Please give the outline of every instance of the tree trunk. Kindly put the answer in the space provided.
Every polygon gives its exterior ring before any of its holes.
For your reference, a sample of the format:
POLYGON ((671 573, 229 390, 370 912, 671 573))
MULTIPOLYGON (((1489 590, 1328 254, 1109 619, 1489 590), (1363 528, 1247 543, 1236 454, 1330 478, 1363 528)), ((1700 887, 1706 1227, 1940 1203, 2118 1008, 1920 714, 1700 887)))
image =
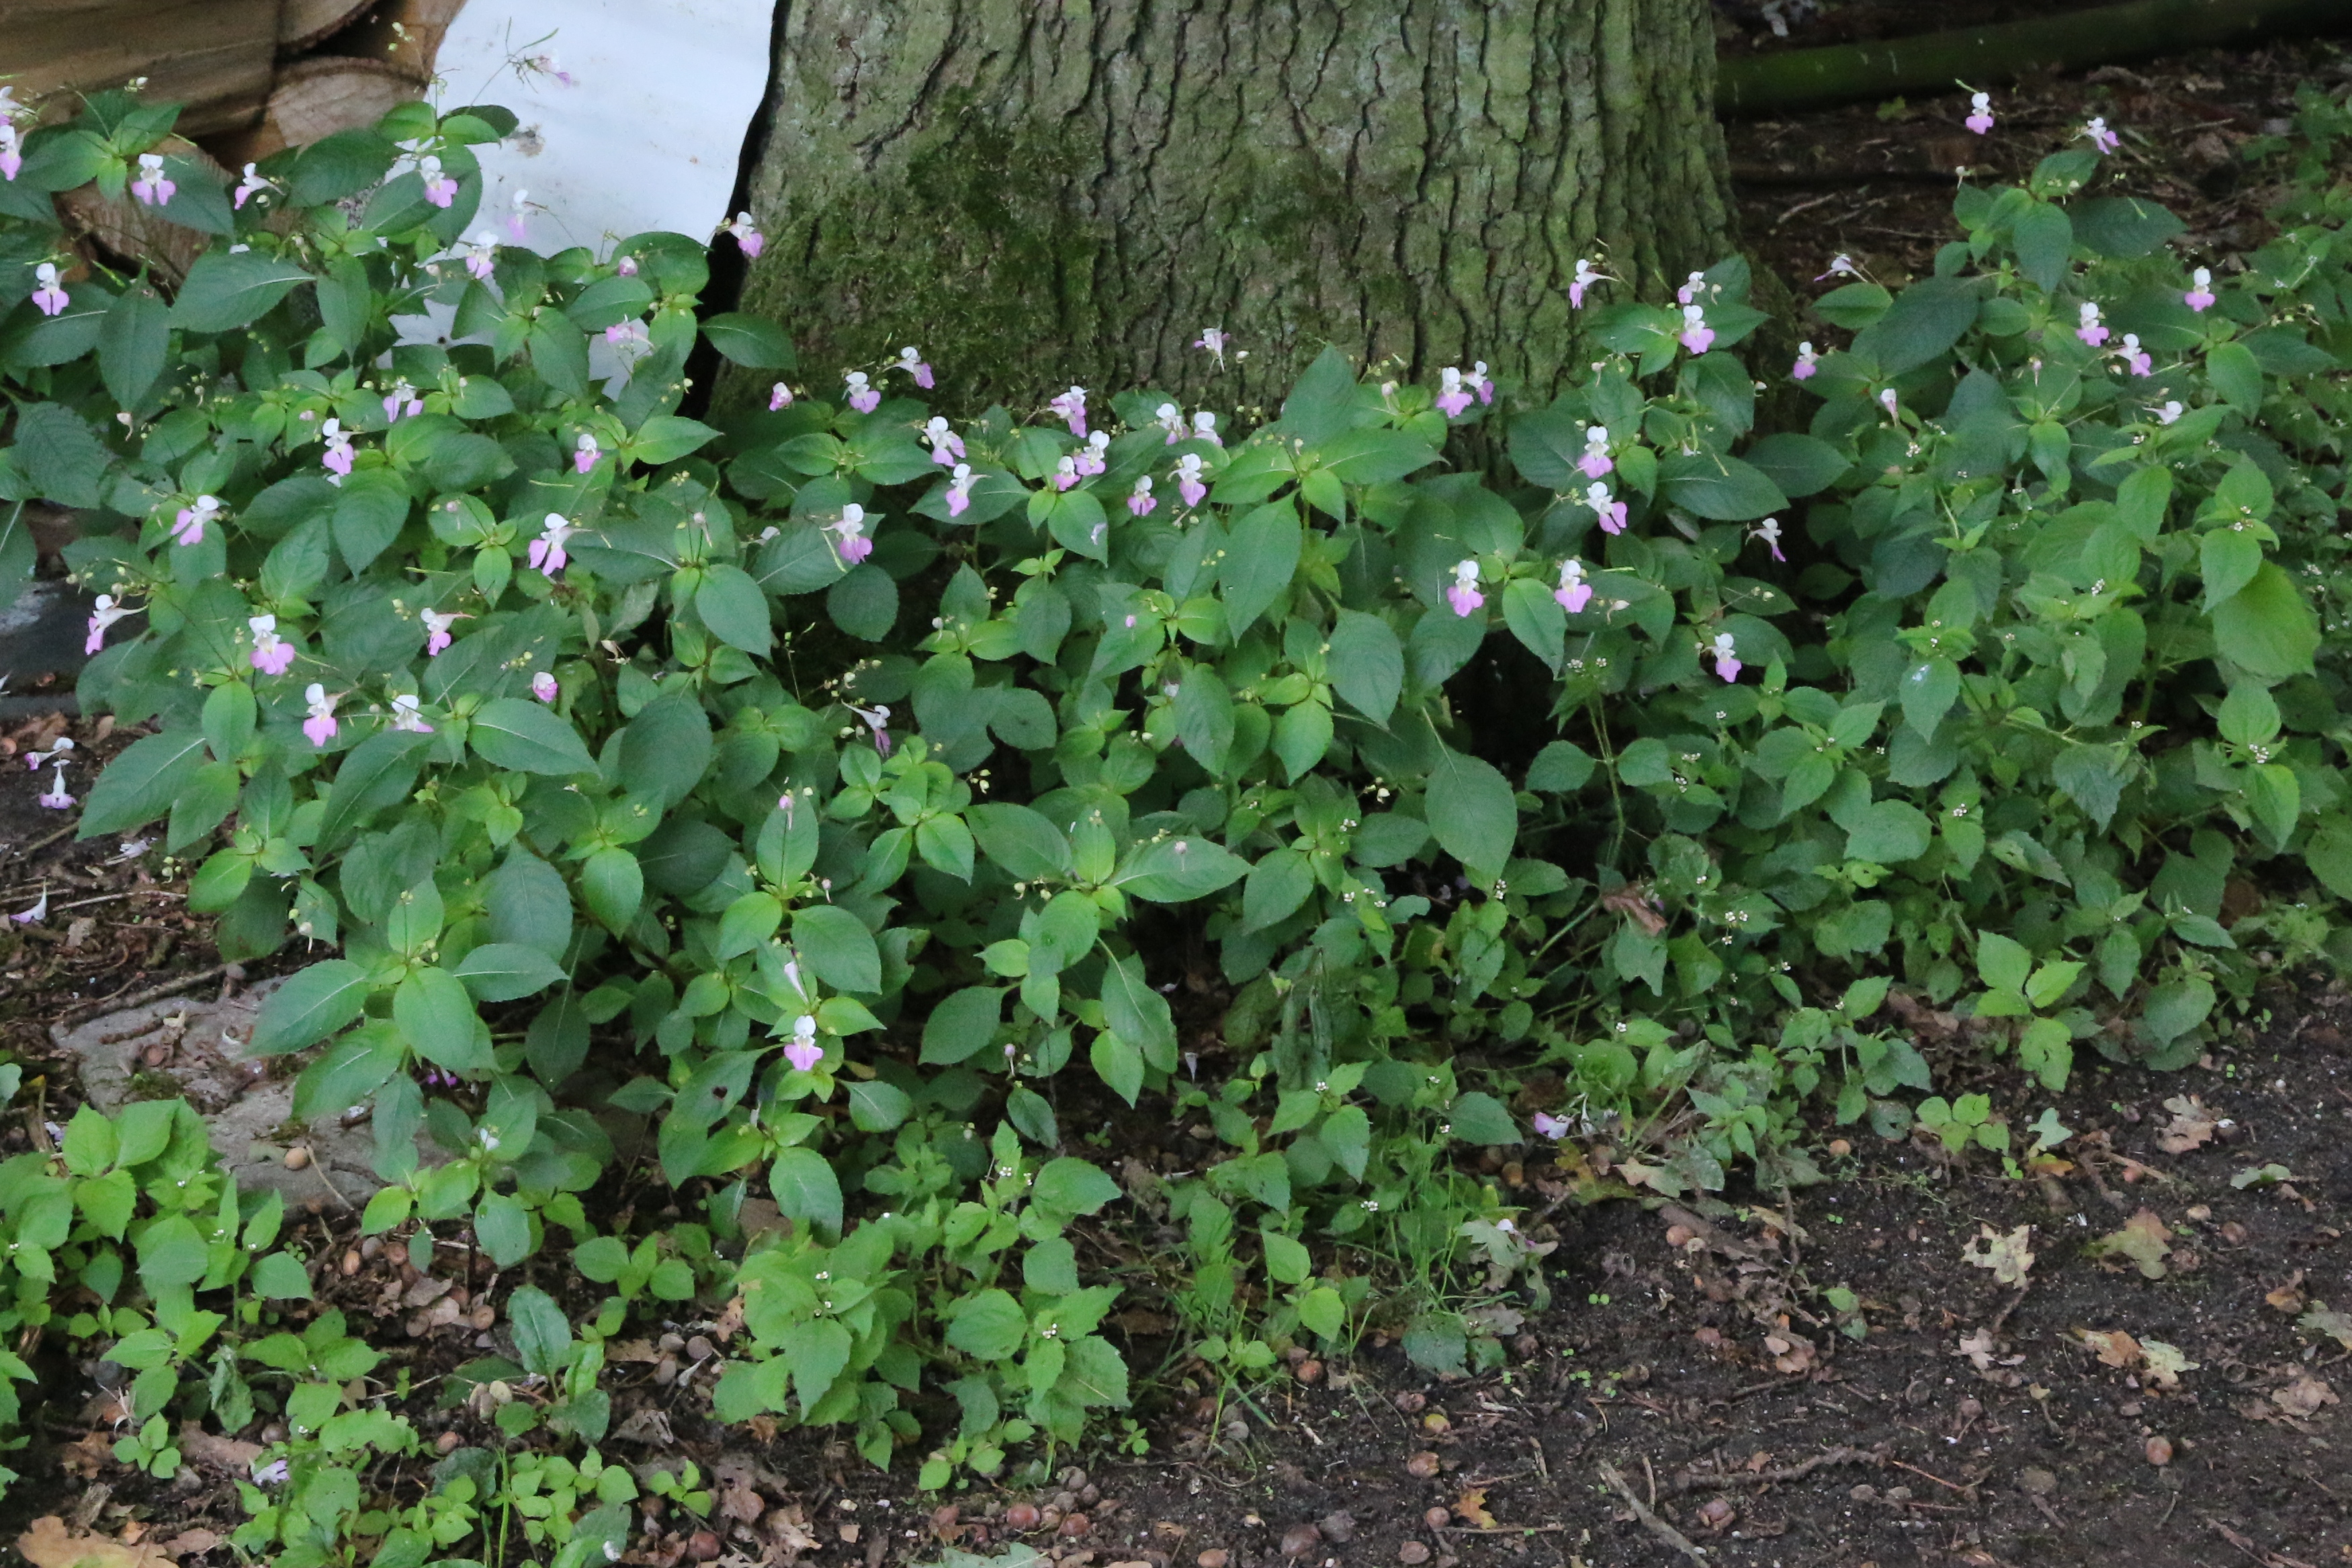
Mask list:
POLYGON ((1566 288, 1580 256, 1650 292, 1721 258, 1732 228, 1721 137, 1713 117, 1714 46, 1706 0, 782 0, 772 120, 751 183, 752 209, 770 241, 747 278, 745 305, 787 322, 813 372, 892 359, 903 343, 920 346, 951 395, 1032 406, 1071 380, 1107 391, 1152 387, 1243 410, 1272 405, 1327 342, 1366 363, 1391 356, 1411 377, 1479 360, 1541 392, 1583 358, 1566 288), (1226 369, 1193 343, 1211 326, 1229 334, 1226 369))

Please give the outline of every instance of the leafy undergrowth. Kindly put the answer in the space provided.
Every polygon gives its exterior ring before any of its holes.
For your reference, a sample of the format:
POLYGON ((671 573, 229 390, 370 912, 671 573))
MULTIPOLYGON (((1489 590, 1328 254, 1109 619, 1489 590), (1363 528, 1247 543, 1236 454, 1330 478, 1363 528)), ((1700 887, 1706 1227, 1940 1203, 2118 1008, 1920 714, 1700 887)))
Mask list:
MULTIPOLYGON (((934 1496, 1139 1447, 1138 1388, 1186 1389, 1221 1439, 1371 1345, 1447 1376, 1498 1375, 1555 1290, 1563 1205, 1634 1190, 1680 1202, 1704 1251, 1735 1172, 1785 1208, 1822 1178, 1809 1119, 2028 1184, 2105 1173, 2057 1102, 2092 1072, 2194 1063, 2271 983, 2351 954, 2352 823, 2342 782, 2340 440, 2352 297, 2333 157, 2347 117, 2316 91, 2271 156, 2287 190, 2278 238, 2248 258, 2175 256, 2176 218, 2108 184, 2090 147, 2052 152, 2019 186, 1960 188, 1934 275, 1895 292, 1848 264, 1812 307, 1822 347, 1761 368, 1808 416, 1760 433, 1748 267, 1591 284, 1592 378, 1538 405, 1480 365, 1421 387, 1326 353, 1265 428, 1242 433, 1152 390, 950 418, 898 392, 930 380, 918 353, 813 391, 774 323, 697 312, 703 246, 661 234, 546 258, 474 234, 477 146, 513 129, 503 110, 420 106, 264 164, 232 195, 160 153, 171 111, 115 93, 26 137, 22 176, 0 183, 0 363, 16 399, 0 494, 83 510, 70 563, 100 599, 83 702, 150 731, 68 800, 69 755, 40 786, 92 837, 157 832, 227 961, 332 948, 274 990, 247 1046, 296 1077, 297 1120, 369 1119, 382 1185, 359 1217, 282 1214, 206 1170, 182 1112, 37 1119, 0 1175, 11 1342, 100 1380, 107 1464, 173 1486, 213 1457, 240 1470, 226 1544, 289 1568, 724 1552, 712 1431, 821 1434, 818 1464, 892 1469, 934 1496), (95 180, 222 240, 173 284, 71 267, 46 195, 95 180), (706 424, 677 412, 698 342, 775 382, 765 406, 706 424), (1509 469, 1449 471, 1450 432, 1496 421, 1509 469)), ((1777 1376, 1811 1375, 1872 1309, 1857 1286, 1806 1287, 1784 1268, 1762 1346, 1777 1376)), ((1999 1224, 1952 1267, 2032 1301, 2033 1236, 1999 1224)), ((2153 1279, 2176 1268, 2162 1214, 2126 1215, 2104 1249, 2153 1279)), ((2105 1350, 2160 1381, 2196 1348, 2121 1324, 2105 1350)), ((2002 1321, 1987 1321, 1969 1364, 1995 1373, 2002 1321)))

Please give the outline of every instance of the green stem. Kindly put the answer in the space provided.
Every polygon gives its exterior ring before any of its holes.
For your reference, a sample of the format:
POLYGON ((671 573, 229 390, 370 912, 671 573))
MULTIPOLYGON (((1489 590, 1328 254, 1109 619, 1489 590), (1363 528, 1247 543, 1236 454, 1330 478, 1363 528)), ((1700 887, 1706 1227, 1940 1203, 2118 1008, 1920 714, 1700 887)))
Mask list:
POLYGON ((2345 16, 2343 0, 2132 0, 2126 4, 2005 25, 1945 30, 1896 39, 1730 58, 1718 65, 1716 103, 1725 115, 1754 115, 1906 93, 1948 91, 1962 81, 1976 87, 2042 71, 2065 70, 2220 45, 2240 46, 2266 36, 2340 25, 2345 16))

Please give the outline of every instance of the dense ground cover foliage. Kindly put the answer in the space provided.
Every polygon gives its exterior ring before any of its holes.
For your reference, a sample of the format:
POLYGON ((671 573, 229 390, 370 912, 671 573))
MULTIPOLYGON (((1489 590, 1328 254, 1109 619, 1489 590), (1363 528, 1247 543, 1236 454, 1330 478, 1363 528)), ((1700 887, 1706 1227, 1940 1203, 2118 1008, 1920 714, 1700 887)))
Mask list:
POLYGON ((171 110, 102 94, 74 124, 34 131, 0 196, 0 359, 15 405, 0 494, 82 510, 71 565, 101 599, 84 700, 153 730, 79 793, 85 836, 163 821, 229 957, 320 948, 266 1006, 252 1048, 302 1058, 299 1116, 371 1110, 384 1186, 366 1219, 429 1263, 436 1226, 509 1268, 552 1247, 610 1298, 583 1323, 529 1287, 509 1304, 517 1355, 471 1369, 515 1449, 446 1467, 427 1503, 364 1510, 359 1467, 415 1442, 404 1420, 341 1391, 360 1346, 332 1319, 271 1335, 253 1292, 216 1323, 192 1303, 236 1270, 128 1275, 112 1243, 268 1247, 267 1206, 207 1190, 209 1234, 121 1150, 26 1156, 0 1206, 56 1268, 12 1262, 20 1323, 89 1300, 63 1331, 141 1370, 142 1417, 285 1412, 289 1434, 239 1545, 304 1564, 393 1531, 399 1563, 453 1550, 519 1485, 571 1563, 625 1538, 635 1480, 601 1463, 603 1344, 634 1317, 698 1298, 738 1313, 717 1414, 844 1426, 877 1465, 908 1448, 928 1485, 1030 1467, 1129 1401, 1129 1369, 1101 1327, 1120 1292, 1086 1266, 1071 1227, 1123 1198, 1100 1131, 1112 1100, 1213 1126, 1225 1157, 1164 1193, 1185 1257, 1176 1301, 1201 1360, 1240 1375, 1380 1325, 1435 1368, 1491 1359, 1496 1292, 1541 1287, 1541 1253, 1464 1152, 1607 1136, 1621 1176, 1667 1194, 1811 1176, 1796 1131, 1812 1115, 2021 1160, 2060 1130, 2011 1127, 1985 1096, 1942 1097, 1889 992, 1971 1019, 1971 1040, 2055 1090, 2083 1054, 2179 1065, 2271 973, 2342 955, 2352 847, 2341 769, 2340 354, 2352 349, 2335 106, 2307 102, 2280 238, 2237 268, 2191 273, 2163 210, 2102 188, 2094 150, 2055 153, 2022 189, 1962 190, 1935 274, 1896 292, 1856 277, 1814 307, 1847 342, 1752 365, 1733 353, 1767 323, 1735 258, 1655 306, 1605 280, 1585 300, 1594 372, 1546 404, 1455 366, 1431 391, 1326 354, 1266 427, 1241 433, 1149 390, 948 418, 920 403, 921 355, 803 383, 777 325, 698 310, 702 245, 669 235, 541 258, 478 227, 473 146, 512 128, 499 110, 407 109, 215 186, 155 147, 171 110), (96 181, 220 238, 181 281, 67 272, 47 193, 96 181), (698 1219, 605 1235, 612 1111, 652 1119, 659 1168, 698 1219), (698 340, 775 388, 761 408, 705 423, 678 414, 698 340), (1448 468, 1452 429, 1496 423, 1508 473, 1448 468))

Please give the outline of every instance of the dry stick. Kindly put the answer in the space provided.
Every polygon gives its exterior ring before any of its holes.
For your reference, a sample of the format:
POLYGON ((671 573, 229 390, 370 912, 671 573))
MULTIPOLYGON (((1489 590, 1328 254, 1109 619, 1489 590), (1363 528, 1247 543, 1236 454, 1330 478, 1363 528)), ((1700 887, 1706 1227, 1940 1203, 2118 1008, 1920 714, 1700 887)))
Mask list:
POLYGON ((1642 1501, 1623 1475, 1610 1464, 1603 1462, 1599 1467, 1599 1475, 1616 1492, 1633 1512, 1637 1520, 1653 1533, 1702 1568, 1707 1568, 1707 1560, 1703 1551, 1672 1525, 1662 1519, 1642 1501))
POLYGON ((1518 1535, 1560 1531, 1572 1527, 1564 1523, 1552 1524, 1490 1527, 1466 1527, 1448 1526, 1439 1527, 1438 1533, 1445 1534, 1482 1536, 1494 1535, 1518 1535))
POLYGON ((1909 1472, 1922 1477, 1974 1500, 1975 1489, 1974 1485, 1962 1485, 1947 1480, 1926 1470, 1890 1457, 1886 1462, 1909 1472))
POLYGON ((1786 1482, 1802 1479, 1816 1469, 1828 1466, 1877 1462, 1877 1456, 1867 1449, 1840 1446, 1794 1466, 1755 1472, 1730 1472, 1714 1473, 1685 1471, 1675 1478, 1669 1489, 1675 1496, 1696 1489, 1727 1489, 1754 1485, 1786 1482))
POLYGON ((61 1029, 111 1008, 127 1010, 168 996, 221 976, 229 968, 226 963, 205 970, 190 973, 128 996, 121 994, 82 1005, 60 1016, 53 1028, 61 1029))
POLYGON ((55 831, 42 838, 14 852, 14 858, 26 858, 40 849, 75 831, 79 825, 78 821, 55 831))

